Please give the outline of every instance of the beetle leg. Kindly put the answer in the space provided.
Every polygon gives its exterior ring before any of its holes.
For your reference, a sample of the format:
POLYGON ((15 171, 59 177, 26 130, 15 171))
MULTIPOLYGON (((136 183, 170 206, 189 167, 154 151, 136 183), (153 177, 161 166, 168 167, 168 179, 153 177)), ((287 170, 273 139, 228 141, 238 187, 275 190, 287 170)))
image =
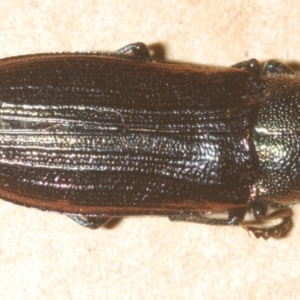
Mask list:
POLYGON ((185 214, 181 215, 169 216, 170 221, 184 221, 200 223, 212 225, 239 225, 243 220, 247 211, 247 208, 243 207, 241 208, 234 209, 228 212, 222 212, 219 214, 223 215, 227 214, 227 218, 215 217, 209 217, 214 214, 210 214, 212 215, 202 213, 196 214, 185 214))
POLYGON ((270 60, 266 62, 263 68, 261 75, 264 76, 269 76, 275 74, 295 74, 295 72, 285 65, 281 63, 274 60, 270 60))
POLYGON ((282 236, 290 230, 292 223, 292 210, 289 208, 280 208, 269 214, 259 213, 257 216, 257 210, 252 209, 252 212, 256 219, 256 221, 249 222, 245 222, 242 224, 244 229, 253 233, 256 238, 262 237, 266 240, 270 237, 278 238, 282 236), (268 226, 267 222, 276 219, 283 219, 279 224, 272 226, 268 226), (255 224, 262 225, 260 227, 250 226, 253 222, 255 224))
POLYGON ((271 227, 265 228, 261 228, 249 226, 243 226, 243 228, 249 232, 252 232, 256 238, 258 238, 262 237, 266 240, 270 237, 278 238, 282 236, 287 232, 288 232, 291 226, 291 219, 290 217, 282 219, 282 222, 277 225, 271 227))
POLYGON ((80 225, 91 229, 96 229, 102 226, 107 223, 110 219, 110 218, 98 216, 88 216, 72 214, 67 214, 67 216, 80 225))
POLYGON ((147 59, 150 58, 150 53, 148 48, 145 44, 141 42, 136 42, 138 43, 133 43, 125 46, 118 50, 116 52, 117 55, 123 55, 126 53, 131 52, 134 57, 147 59))
POLYGON ((251 59, 249 60, 240 62, 233 65, 232 66, 233 68, 237 68, 253 73, 257 75, 260 75, 261 71, 261 67, 259 62, 255 59, 251 59))

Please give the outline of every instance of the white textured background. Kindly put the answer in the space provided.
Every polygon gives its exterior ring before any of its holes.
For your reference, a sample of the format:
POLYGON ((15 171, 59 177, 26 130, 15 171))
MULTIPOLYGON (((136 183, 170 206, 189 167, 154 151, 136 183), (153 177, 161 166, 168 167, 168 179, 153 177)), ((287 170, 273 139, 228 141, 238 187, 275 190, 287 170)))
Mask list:
MULTIPOLYGON (((94 231, 82 228, 66 217, 24 208, 0 201, 0 299, 201 299, 300 299, 300 217, 294 216, 295 225, 289 236, 281 240, 256 240, 240 228, 228 228, 182 223, 170 223, 166 217, 133 217, 124 219, 110 229, 101 229, 94 231)), ((197 63, 228 66, 242 60, 254 57, 260 60, 275 58, 285 62, 300 62, 300 5, 293 1, 195 1, 180 0, 166 1, 117 1, 23 0, 1 0, 0 5, 0 57, 39 52, 89 50, 113 51, 131 42, 142 41, 149 45, 159 42, 166 48, 166 58, 197 63)))

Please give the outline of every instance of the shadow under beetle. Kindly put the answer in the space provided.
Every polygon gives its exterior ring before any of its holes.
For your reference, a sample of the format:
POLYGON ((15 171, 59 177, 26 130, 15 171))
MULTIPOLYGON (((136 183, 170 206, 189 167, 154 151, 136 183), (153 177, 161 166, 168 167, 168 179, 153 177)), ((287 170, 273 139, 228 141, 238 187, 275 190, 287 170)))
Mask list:
POLYGON ((299 156, 300 110, 300 77, 283 64, 270 60, 263 67, 254 59, 239 63, 229 68, 220 68, 153 61, 147 48, 142 42, 128 45, 114 53, 71 53, 31 55, 0 59, 0 198, 21 205, 66 214, 85 227, 98 228, 114 216, 139 215, 167 215, 171 219, 219 225, 242 225, 257 237, 279 237, 290 228, 292 213, 288 205, 300 202, 300 160, 299 156), (243 221, 247 211, 251 211, 258 225, 251 226, 243 221), (279 219, 280 223, 272 226, 265 222, 271 219, 279 219))

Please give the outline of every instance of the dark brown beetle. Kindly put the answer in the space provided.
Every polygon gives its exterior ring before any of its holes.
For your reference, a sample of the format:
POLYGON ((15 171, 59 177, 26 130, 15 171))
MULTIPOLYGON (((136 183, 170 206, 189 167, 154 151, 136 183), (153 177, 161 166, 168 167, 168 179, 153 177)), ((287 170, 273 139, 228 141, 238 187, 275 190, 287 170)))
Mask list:
POLYGON ((69 53, 28 55, 0 60, 0 198, 21 205, 66 214, 83 226, 94 228, 101 227, 110 217, 132 215, 167 215, 172 220, 181 220, 220 225, 242 224, 247 210, 251 210, 255 218, 262 226, 253 227, 244 223, 244 227, 259 237, 279 236, 286 232, 290 225, 292 212, 287 206, 300 201, 300 164, 299 160, 300 104, 300 77, 285 66, 275 61, 268 61, 263 68, 255 59, 236 64, 229 68, 219 68, 152 61, 148 49, 142 42, 126 46, 115 53, 69 53), (275 218, 281 219, 281 223, 271 226, 263 222, 275 218))

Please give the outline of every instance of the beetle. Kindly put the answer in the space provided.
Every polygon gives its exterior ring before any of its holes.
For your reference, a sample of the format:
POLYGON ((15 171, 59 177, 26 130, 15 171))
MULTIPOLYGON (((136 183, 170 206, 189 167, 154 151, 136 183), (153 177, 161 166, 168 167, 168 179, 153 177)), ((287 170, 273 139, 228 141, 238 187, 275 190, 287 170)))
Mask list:
POLYGON ((292 213, 288 205, 299 202, 300 184, 299 142, 300 122, 299 106, 300 102, 300 77, 285 65, 270 59, 264 66, 254 59, 238 63, 228 68, 202 66, 183 63, 160 62, 152 59, 146 45, 141 42, 127 45, 114 53, 65 53, 28 55, 1 59, 0 65, 0 198, 21 205, 64 214, 86 227, 97 228, 106 223, 111 217, 134 215, 167 215, 171 220, 196 222, 219 225, 242 225, 257 237, 269 238, 282 236, 290 228, 292 213), (257 226, 243 222, 247 211, 251 211, 257 226), (277 225, 269 225, 267 221, 271 219, 280 219, 277 225))

